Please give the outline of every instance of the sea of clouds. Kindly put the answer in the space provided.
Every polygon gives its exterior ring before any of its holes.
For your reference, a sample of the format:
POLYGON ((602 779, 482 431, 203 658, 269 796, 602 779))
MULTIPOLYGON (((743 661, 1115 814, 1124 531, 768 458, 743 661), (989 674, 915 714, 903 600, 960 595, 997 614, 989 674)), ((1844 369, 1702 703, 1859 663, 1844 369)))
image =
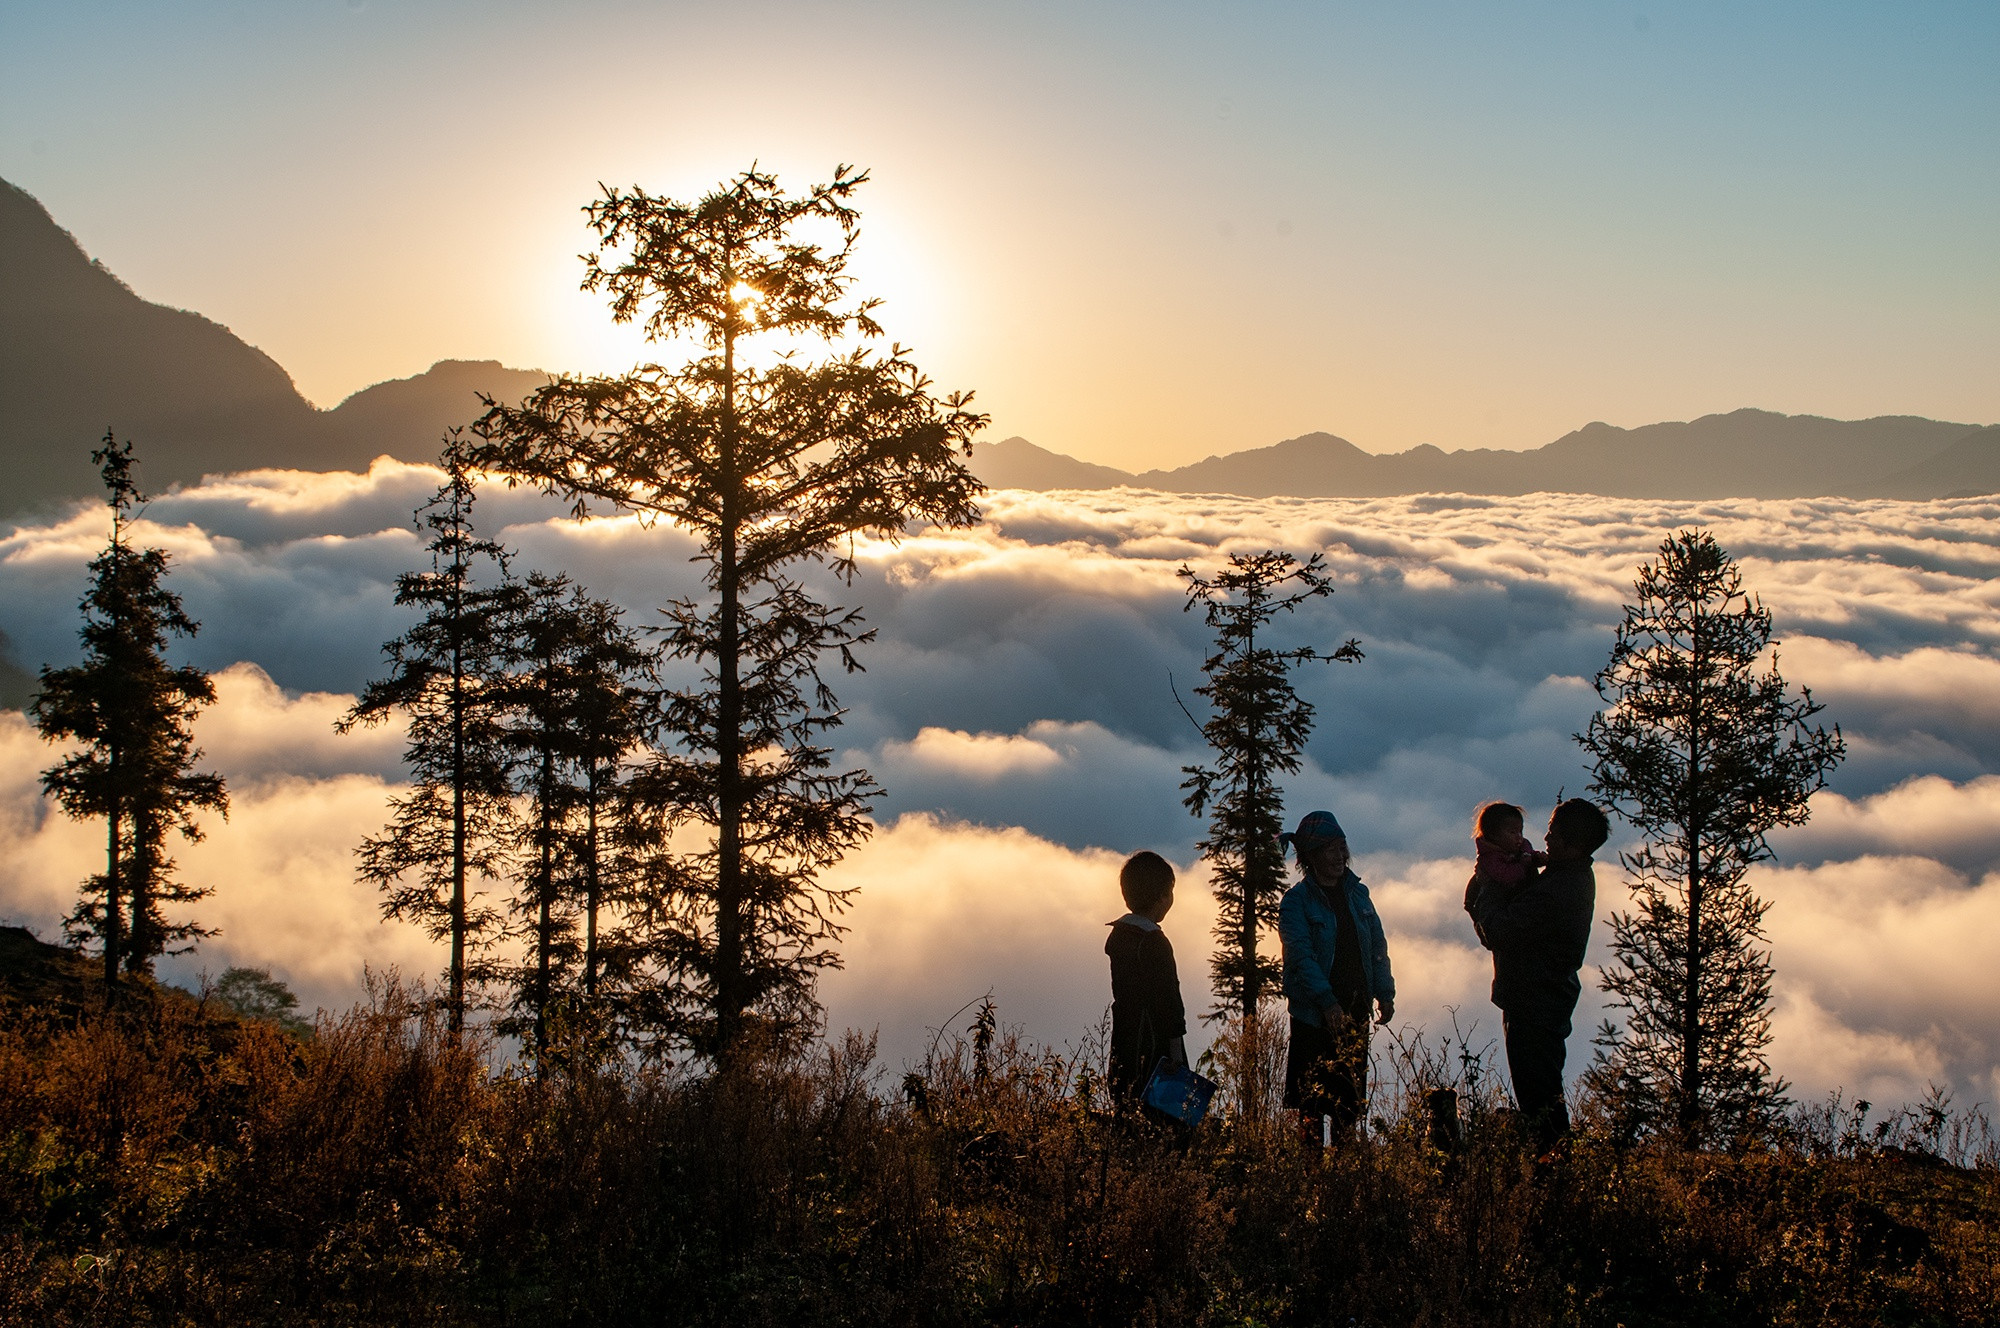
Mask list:
MULTIPOLYGON (((1340 590, 1281 625, 1287 644, 1363 643, 1364 662, 1302 669, 1298 686, 1319 711, 1307 767, 1286 789, 1292 814, 1324 806, 1340 815, 1386 922, 1401 992, 1398 1023, 1496 1035, 1486 964, 1459 909, 1472 808, 1492 796, 1526 803, 1535 817, 1589 781, 1574 735, 1599 705, 1590 680, 1604 660, 1636 567, 1676 527, 1710 528, 1777 616, 1785 676, 1814 689, 1851 752, 1804 828, 1775 835, 1776 861, 1757 871, 1777 972, 1773 1063, 1806 1096, 1841 1088, 1882 1103, 1912 1100, 1935 1081, 1967 1103, 2000 1100, 2000 509, 1991 501, 1635 501, 1576 496, 1267 500, 1125 492, 989 494, 980 526, 859 546, 860 577, 827 597, 863 607, 881 639, 863 653, 866 672, 834 679, 849 713, 836 741, 885 786, 875 839, 834 870, 832 883, 859 887, 839 970, 821 988, 832 1026, 878 1027, 889 1064, 913 1057, 969 1002, 991 992, 1005 1021, 1054 1045, 1085 1039, 1109 1000, 1101 943, 1123 854, 1153 846, 1191 873, 1169 922, 1191 1004, 1204 1006, 1209 902, 1177 785, 1203 752, 1173 693, 1192 703, 1206 636, 1175 575, 1182 562, 1209 569, 1230 551, 1323 551, 1340 590)), ((199 916, 222 934, 163 970, 184 983, 236 963, 269 965, 311 1004, 345 1007, 370 967, 434 973, 438 951, 413 929, 379 922, 377 896, 353 880, 353 851, 398 787, 401 736, 392 728, 336 737, 331 724, 380 665, 380 644, 408 625, 391 583, 422 556, 409 514, 437 485, 435 470, 383 460, 367 476, 258 471, 155 499, 137 534, 173 554, 172 584, 204 627, 184 657, 218 672, 219 701, 199 722, 208 763, 231 781, 231 819, 178 854, 186 878, 216 887, 199 916)), ((482 525, 518 551, 518 566, 562 569, 642 622, 697 577, 684 535, 624 518, 570 519, 547 498, 495 488, 480 499, 482 525)), ((0 712, 0 918, 52 937, 101 848, 99 831, 52 811, 36 782, 52 755, 18 712, 0 712)), ((106 536, 101 508, 0 531, 0 629, 20 667, 72 662, 86 565, 106 536)), ((1570 1067, 1582 1063, 1602 1006, 1589 968, 1570 1067)), ((1624 905, 1623 877, 1608 849, 1598 865, 1600 917, 1624 905)))

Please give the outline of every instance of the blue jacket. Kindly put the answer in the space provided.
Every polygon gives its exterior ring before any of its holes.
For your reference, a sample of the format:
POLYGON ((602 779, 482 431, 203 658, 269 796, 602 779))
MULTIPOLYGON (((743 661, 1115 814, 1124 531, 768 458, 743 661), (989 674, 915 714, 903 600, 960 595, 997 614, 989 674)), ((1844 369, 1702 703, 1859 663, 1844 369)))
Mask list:
MULTIPOLYGON (((1288 890, 1281 902, 1278 928, 1283 951, 1283 986, 1292 1019, 1315 1026, 1324 1026, 1323 1008, 1336 1000, 1331 983, 1338 923, 1336 912, 1310 874, 1288 890)), ((1343 882, 1349 906, 1360 931, 1363 971, 1371 1001, 1394 998, 1395 990, 1383 927, 1365 885, 1349 869, 1343 882)))

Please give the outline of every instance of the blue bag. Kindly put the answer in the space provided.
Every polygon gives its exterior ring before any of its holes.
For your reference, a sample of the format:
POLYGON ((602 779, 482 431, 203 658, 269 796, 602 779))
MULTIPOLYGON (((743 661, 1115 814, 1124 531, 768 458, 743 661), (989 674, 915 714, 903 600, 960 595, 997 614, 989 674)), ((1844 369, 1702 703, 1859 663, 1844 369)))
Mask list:
POLYGON ((1142 1102, 1148 1110, 1190 1129, 1203 1119, 1217 1087, 1215 1083, 1184 1065, 1176 1065, 1161 1057, 1143 1091, 1142 1102))

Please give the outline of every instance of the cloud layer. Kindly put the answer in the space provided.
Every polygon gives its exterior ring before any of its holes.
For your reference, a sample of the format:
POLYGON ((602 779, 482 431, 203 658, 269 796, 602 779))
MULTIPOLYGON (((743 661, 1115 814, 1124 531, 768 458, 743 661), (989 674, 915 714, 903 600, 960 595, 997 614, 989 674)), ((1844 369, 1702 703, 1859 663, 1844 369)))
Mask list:
MULTIPOLYGON (((1806 827, 1774 838, 1780 861, 1760 874, 1778 966, 1777 1065, 1805 1091, 1867 1085, 1878 1101, 1916 1095, 1931 1077, 1985 1101, 2000 1095, 2000 977, 1993 974, 2000 872, 2000 508, 1989 502, 1663 502, 1576 497, 1271 500, 1119 492, 991 494, 980 527, 861 546, 862 577, 826 597, 863 605, 882 637, 863 657, 867 672, 835 680, 850 715, 836 741, 885 784, 877 840, 839 869, 863 887, 841 971, 824 990, 834 1020, 882 1026, 886 1046, 920 1052, 925 1029, 990 987, 1006 1016, 1051 1042, 1082 1036, 1105 1004, 1101 925, 1118 912, 1113 877, 1120 854, 1151 846, 1190 867, 1199 828, 1180 805, 1182 767, 1203 759, 1198 736, 1173 695, 1191 703, 1206 640, 1174 571, 1265 547, 1325 551, 1340 591, 1281 625, 1287 641, 1326 646, 1357 635, 1368 658, 1300 672, 1319 725, 1288 805, 1337 809, 1389 923, 1408 1018, 1437 1025, 1451 1004, 1490 1024, 1481 961, 1457 909, 1471 808, 1496 795, 1545 809, 1589 780, 1571 736, 1597 707, 1592 686, 1636 566, 1676 526, 1711 528, 1778 618, 1786 676, 1812 687, 1852 751, 1806 827)), ((364 963, 431 965, 426 941, 374 921, 374 900, 351 881, 351 847, 377 825, 399 767, 393 730, 334 738, 330 723, 379 667, 379 643, 406 625, 390 587, 421 553, 407 514, 437 482, 429 469, 385 462, 365 477, 260 471, 156 499, 139 534, 174 554, 173 584, 205 627, 186 655, 224 674, 200 738, 237 790, 232 822, 180 856, 220 886, 203 915, 226 929, 198 963, 274 962, 314 1001, 346 1000, 364 963)), ((647 622, 654 606, 699 580, 684 536, 624 519, 573 522, 540 496, 494 489, 478 509, 526 567, 561 568, 647 622)), ((103 540, 102 516, 87 509, 61 522, 0 532, 0 629, 24 668, 72 659, 84 565, 103 540)), ((49 757, 19 719, 0 716, 7 763, 0 912, 48 929, 89 867, 94 835, 42 809, 31 776, 49 757)), ((1192 1002, 1206 968, 1206 896, 1190 889, 1170 923, 1192 1002)), ((1599 870, 1601 915, 1623 904, 1622 877, 1607 855, 1599 870)))

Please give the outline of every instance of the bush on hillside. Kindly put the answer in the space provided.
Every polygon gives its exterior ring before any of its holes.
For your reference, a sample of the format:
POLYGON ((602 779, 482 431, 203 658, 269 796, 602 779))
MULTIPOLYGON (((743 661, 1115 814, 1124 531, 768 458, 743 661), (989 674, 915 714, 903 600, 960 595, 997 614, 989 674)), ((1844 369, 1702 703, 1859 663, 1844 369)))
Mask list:
POLYGON ((1107 1113, 1091 1051, 1059 1056, 986 1026, 972 1042, 947 1042, 898 1083, 876 1066, 872 1041, 852 1035, 798 1059, 751 1058, 726 1077, 630 1069, 588 1054, 552 1058, 544 1076, 490 1070, 490 1048, 451 1036, 432 1003, 392 983, 305 1041, 266 1023, 215 1022, 189 1002, 80 1018, 18 1017, 0 1029, 0 1322, 45 1324, 818 1324, 1393 1324, 1990 1323, 2000 1320, 2000 1157, 1978 1117, 1904 1115, 1878 1131, 1843 1104, 1801 1117, 1786 1136, 1731 1153, 1614 1147, 1587 1128, 1565 1157, 1540 1162, 1525 1153, 1504 1111, 1446 1047, 1404 1046, 1367 1138, 1322 1156, 1272 1121, 1208 1124, 1187 1143, 1107 1113), (1462 1144, 1440 1133, 1427 1108, 1441 1086, 1464 1094, 1462 1144))

